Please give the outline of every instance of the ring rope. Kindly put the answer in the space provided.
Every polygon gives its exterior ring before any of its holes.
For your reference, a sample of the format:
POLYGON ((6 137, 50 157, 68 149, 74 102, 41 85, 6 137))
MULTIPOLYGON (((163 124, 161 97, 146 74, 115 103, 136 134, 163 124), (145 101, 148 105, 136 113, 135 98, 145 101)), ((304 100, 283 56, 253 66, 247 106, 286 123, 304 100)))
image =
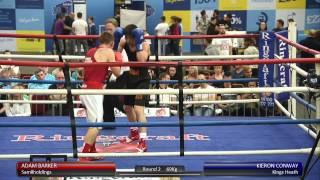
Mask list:
MULTIPOLYGON (((278 100, 275 100, 275 103, 284 114, 288 117, 293 120, 297 120, 295 116, 290 113, 278 100)), ((313 137, 315 140, 317 135, 316 133, 312 131, 304 125, 303 124, 299 124, 297 125, 301 128, 312 137, 313 137)))
MULTIPOLYGON (((250 155, 277 155, 300 154, 309 154, 311 150, 311 148, 303 148, 299 149, 282 149, 260 150, 251 150, 229 151, 185 151, 185 156, 227 156, 250 155)), ((145 152, 143 153, 78 153, 79 158, 80 157, 161 157, 176 156, 180 156, 180 152, 145 152)), ((0 159, 29 159, 32 154, 0 154, 0 159)), ((69 153, 58 153, 54 154, 44 154, 47 155, 65 155, 69 158, 73 158, 73 154, 69 153)), ((315 152, 320 153, 320 148, 317 148, 315 152)))
MULTIPOLYGON (((296 92, 320 92, 320 90, 312 88, 306 87, 270 87, 266 88, 262 87, 256 88, 226 88, 204 89, 183 89, 184 94, 218 94, 222 93, 226 94, 230 93, 231 94, 257 93, 271 92, 272 93, 296 92)), ((134 89, 98 89, 72 89, 72 95, 98 95, 96 94, 105 95, 141 95, 164 94, 179 95, 179 89, 138 89, 140 90, 134 89)), ((19 89, 0 89, 0 94, 37 94, 46 95, 67 94, 67 90, 63 89, 25 89, 22 91, 19 89)))
MULTIPOLYGON (((181 62, 181 66, 199 66, 232 65, 242 65, 265 64, 273 64, 296 63, 320 63, 320 58, 297 58, 295 59, 262 59, 264 60, 258 59, 251 60, 231 61, 209 61, 181 62)), ((105 62, 103 63, 69 63, 70 68, 89 67, 94 67, 104 65, 112 67, 113 66, 121 66, 140 67, 153 66, 157 67, 164 66, 178 66, 178 62, 105 62)), ((35 66, 58 67, 64 67, 66 63, 58 62, 44 62, 22 61, 14 61, 0 60, 0 64, 5 65, 29 66, 35 66)))

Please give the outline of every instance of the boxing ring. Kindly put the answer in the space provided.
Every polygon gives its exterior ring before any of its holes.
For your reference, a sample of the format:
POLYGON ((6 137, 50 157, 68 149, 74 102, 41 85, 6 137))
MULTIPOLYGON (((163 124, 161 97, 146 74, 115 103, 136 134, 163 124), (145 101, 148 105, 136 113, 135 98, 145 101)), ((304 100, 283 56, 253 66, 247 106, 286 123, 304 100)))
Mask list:
MULTIPOLYGON (((309 87, 298 87, 295 83, 290 87, 226 88, 218 88, 206 90, 192 89, 183 89, 182 85, 184 82, 181 76, 177 82, 180 88, 167 90, 154 89, 134 90, 84 90, 72 89, 68 69, 87 66, 95 66, 95 64, 64 62, 62 60, 75 60, 84 59, 84 56, 59 56, 9 55, 0 55, 1 59, 14 57, 13 61, 0 61, 3 65, 63 67, 66 74, 66 90, 42 90, 26 89, 22 91, 13 89, 0 89, 0 94, 63 94, 68 96, 67 101, 12 101, 9 103, 48 103, 57 104, 61 103, 74 104, 81 103, 72 100, 72 95, 91 94, 118 95, 159 95, 166 94, 179 96, 178 101, 171 103, 179 105, 179 113, 177 117, 161 118, 148 118, 148 123, 128 123, 126 118, 118 118, 116 123, 100 123, 92 124, 86 123, 84 118, 75 118, 73 112, 67 117, 2 117, 0 123, 0 135, 2 146, 0 146, 0 179, 22 179, 16 176, 16 162, 29 159, 31 155, 65 155, 72 161, 76 161, 78 157, 106 157, 106 161, 113 161, 117 166, 117 174, 125 173, 134 174, 134 165, 185 165, 186 173, 181 178, 186 179, 270 179, 271 177, 224 176, 212 177, 202 176, 203 165, 207 162, 228 161, 244 162, 261 161, 293 161, 305 163, 312 152, 315 163, 311 164, 312 168, 305 179, 315 179, 320 178, 320 163, 315 160, 320 152, 320 148, 315 143, 317 139, 317 133, 309 130, 304 124, 320 124, 319 116, 315 119, 299 119, 294 108, 296 102, 301 103, 307 108, 319 113, 319 102, 314 106, 300 98, 295 93, 319 93, 320 90, 309 87), (183 95, 187 94, 250 93, 264 93, 268 92, 277 94, 285 92, 290 93, 290 107, 288 111, 276 98, 274 103, 287 116, 261 117, 195 117, 183 116, 183 104, 212 104, 220 102, 184 102, 183 95), (148 127, 148 152, 138 154, 131 145, 123 145, 118 141, 127 135, 130 126, 148 127), (111 130, 103 130, 97 140, 99 153, 79 153, 87 127, 118 127, 111 130), (29 59, 61 61, 59 62, 45 62, 23 61, 29 59)), ((255 56, 233 56, 223 57, 219 56, 161 57, 156 55, 153 59, 157 62, 133 63, 100 63, 109 66, 120 66, 141 67, 152 66, 156 67, 165 66, 175 66, 180 72, 184 66, 197 66, 271 64, 288 64, 294 73, 298 73, 304 77, 309 75, 294 64, 297 63, 320 63, 318 55, 314 58, 281 58, 260 60, 255 56), (207 61, 220 58, 227 59, 246 59, 241 61, 207 61), (194 59, 198 61, 181 61, 186 59, 194 59), (158 62, 164 60, 167 62, 158 62)), ((75 37, 46 35, 20 35, 0 34, 0 37, 33 38, 79 38, 75 37)), ((211 36, 181 36, 156 37, 152 36, 148 38, 207 38, 211 36)), ((315 54, 319 53, 300 46, 277 35, 292 46, 315 54)), ((36 81, 24 80, 8 80, 13 82, 28 83, 37 83, 36 81)), ((237 35, 228 35, 226 36, 212 36, 213 38, 233 37, 231 38, 244 37, 237 35)), ((245 103, 260 102, 259 98, 241 102, 245 103)), ((156 80, 155 84, 166 83, 172 83, 156 80)), ((283 179, 291 179, 299 177, 279 177, 283 179)), ((168 102, 159 102, 155 104, 171 104, 168 102)), ((80 38, 97 38, 90 36, 85 36, 80 38)), ((316 64, 317 71, 320 71, 319 64, 316 64)), ((290 75, 295 82, 296 75, 290 75)), ((234 103, 225 101, 222 103, 234 103)), ((52 83, 62 83, 57 81, 52 83)), ((41 83, 49 83, 45 81, 41 83)))

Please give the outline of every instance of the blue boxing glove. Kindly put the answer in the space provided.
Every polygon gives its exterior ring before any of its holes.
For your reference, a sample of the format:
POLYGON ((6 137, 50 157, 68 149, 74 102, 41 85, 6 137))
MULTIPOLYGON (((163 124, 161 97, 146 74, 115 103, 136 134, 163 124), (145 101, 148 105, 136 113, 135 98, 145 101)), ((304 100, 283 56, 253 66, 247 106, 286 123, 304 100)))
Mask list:
POLYGON ((144 33, 143 29, 137 28, 132 31, 132 35, 135 41, 136 49, 137 51, 141 51, 143 50, 143 46, 142 45, 144 41, 144 33))
POLYGON ((121 39, 124 35, 124 29, 120 27, 117 27, 114 33, 114 46, 113 48, 115 51, 118 50, 118 47, 121 39))

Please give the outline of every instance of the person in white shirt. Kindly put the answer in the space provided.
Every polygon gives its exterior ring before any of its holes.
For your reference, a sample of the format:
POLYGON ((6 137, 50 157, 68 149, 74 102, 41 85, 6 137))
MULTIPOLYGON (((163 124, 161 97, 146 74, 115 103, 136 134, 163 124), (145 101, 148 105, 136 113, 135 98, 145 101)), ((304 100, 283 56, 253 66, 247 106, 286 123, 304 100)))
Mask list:
MULTIPOLYGON (((86 21, 82 19, 82 14, 83 13, 79 12, 77 14, 77 20, 75 20, 72 24, 72 28, 75 35, 84 36, 88 34, 88 25, 86 21)), ((77 52, 80 56, 81 52, 81 45, 83 46, 84 52, 85 54, 88 50, 88 44, 86 39, 77 39, 76 42, 77 52)))
MULTIPOLYGON (((212 44, 216 46, 218 49, 220 53, 218 54, 223 55, 232 55, 232 39, 230 38, 217 38, 212 40, 212 44)), ((223 24, 219 24, 219 35, 224 35, 226 32, 225 25, 223 24)))
MULTIPOLYGON (((212 104, 208 104, 206 105, 195 105, 194 110, 194 115, 197 116, 212 116, 214 111, 214 105, 212 104)), ((193 97, 193 101, 212 101, 216 100, 216 94, 195 94, 193 97)), ((208 83, 200 83, 200 87, 196 88, 199 89, 214 89, 214 87, 209 85, 208 83)), ((206 78, 204 74, 199 74, 198 76, 198 80, 206 80, 206 78)))
MULTIPOLYGON (((6 103, 4 104, 6 116, 10 117, 15 116, 31 116, 31 109, 30 104, 24 103, 14 103, 12 104, 6 103)), ((26 100, 23 94, 13 94, 9 96, 9 100, 26 100)), ((11 89, 25 89, 24 85, 18 84, 12 87, 14 88, 11 89)))
MULTIPOLYGON (((162 95, 159 95, 160 103, 161 101, 165 102, 169 102, 174 101, 178 98, 174 95, 164 94, 160 94, 162 95)), ((159 79, 163 81, 169 81, 170 79, 170 78, 169 74, 165 73, 161 73, 159 76, 159 79)), ((168 84, 160 84, 159 87, 159 89, 173 89, 169 87, 168 84)), ((150 100, 152 101, 156 101, 156 95, 150 95, 150 100)), ((163 107, 166 105, 161 105, 161 107, 163 107)))
MULTIPOLYGON (((2 71, 4 69, 11 69, 13 73, 12 76, 15 77, 19 77, 20 75, 20 70, 19 66, 11 65, 0 65, 0 71, 2 71)), ((6 55, 11 55, 11 52, 9 50, 5 50, 4 53, 6 55)), ((13 60, 11 58, 7 58, 8 62, 9 61, 13 60)))
MULTIPOLYGON (((157 35, 158 36, 162 36, 167 35, 169 30, 169 26, 167 22, 166 24, 166 17, 164 16, 161 17, 161 22, 155 27, 155 31, 157 35)), ((159 55, 165 55, 165 50, 167 42, 166 40, 162 39, 158 41, 158 49, 159 55)))

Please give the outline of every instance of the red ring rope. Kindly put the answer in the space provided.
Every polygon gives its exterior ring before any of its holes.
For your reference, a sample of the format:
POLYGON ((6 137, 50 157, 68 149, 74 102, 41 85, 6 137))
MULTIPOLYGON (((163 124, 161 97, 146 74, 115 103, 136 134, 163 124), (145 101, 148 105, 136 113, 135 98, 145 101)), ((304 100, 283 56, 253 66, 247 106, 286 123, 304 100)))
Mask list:
MULTIPOLYGON (((294 59, 262 59, 234 61, 230 60, 231 61, 195 61, 189 62, 191 61, 182 62, 183 67, 184 66, 204 66, 227 65, 242 65, 265 64, 272 64, 295 63, 320 63, 320 58, 298 58, 294 59)), ((153 66, 157 67, 162 66, 177 66, 179 62, 129 62, 125 63, 121 62, 112 62, 107 63, 67 63, 69 64, 71 68, 82 67, 88 67, 105 65, 110 66, 121 66, 140 67, 153 66)), ((65 63, 57 62, 44 62, 22 61, 5 61, 1 60, 0 64, 5 65, 29 66, 37 66, 60 67, 64 67, 65 63)))
MULTIPOLYGON (((258 36, 258 34, 245 34, 241 35, 187 35, 183 36, 177 35, 157 36, 151 35, 152 36, 145 36, 145 39, 154 39, 157 37, 159 38, 157 39, 195 39, 214 38, 249 38, 247 37, 257 38, 258 36)), ((48 34, 42 35, 22 34, 14 34, 0 33, 0 37, 15 38, 30 38, 49 39, 53 39, 54 37, 54 35, 48 34)), ((59 39, 94 39, 100 37, 96 35, 88 35, 84 36, 76 35, 57 35, 55 36, 59 39)))

